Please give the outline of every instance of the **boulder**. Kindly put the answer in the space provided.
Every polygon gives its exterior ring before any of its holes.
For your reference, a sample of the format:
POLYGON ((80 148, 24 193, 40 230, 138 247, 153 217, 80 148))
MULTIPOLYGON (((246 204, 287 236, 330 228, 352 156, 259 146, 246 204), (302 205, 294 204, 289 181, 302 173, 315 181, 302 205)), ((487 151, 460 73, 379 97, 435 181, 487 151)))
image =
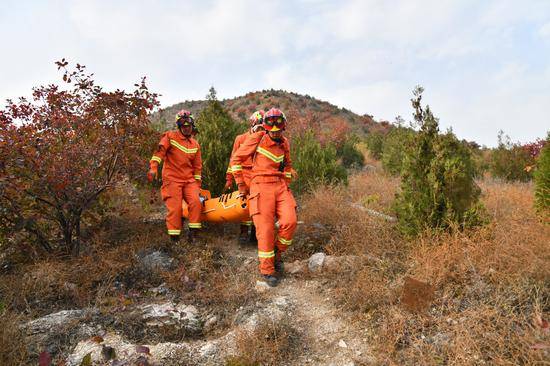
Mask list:
POLYGON ((138 262, 139 266, 141 266, 144 272, 155 273, 166 271, 171 271, 177 268, 177 261, 164 252, 158 251, 154 251, 139 257, 138 262))
POLYGON ((308 267, 309 271, 314 273, 321 272, 322 269, 325 261, 326 257, 325 253, 319 252, 321 253, 316 253, 311 256, 308 261, 308 267))
POLYGON ((198 311, 193 305, 175 304, 171 302, 165 302, 167 303, 155 304, 148 304, 140 307, 139 309, 142 313, 142 316, 145 321, 147 326, 161 328, 167 326, 172 326, 183 327, 189 333, 197 333, 202 331, 202 322, 198 311))

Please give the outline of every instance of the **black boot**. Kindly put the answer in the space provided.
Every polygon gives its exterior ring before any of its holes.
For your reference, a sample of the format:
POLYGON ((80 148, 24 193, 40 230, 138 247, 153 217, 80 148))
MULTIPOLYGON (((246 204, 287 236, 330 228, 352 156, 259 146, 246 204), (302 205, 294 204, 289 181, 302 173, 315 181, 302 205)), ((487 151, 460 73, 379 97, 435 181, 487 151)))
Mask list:
POLYGON ((248 237, 248 226, 246 225, 242 225, 241 223, 240 228, 240 233, 238 238, 238 242, 240 245, 244 245, 247 244, 249 238, 248 237))
POLYGON ((262 276, 265 282, 266 283, 271 287, 275 287, 277 286, 279 281, 278 278, 273 275, 264 274, 262 276))
POLYGON ((189 244, 196 244, 199 240, 200 242, 200 229, 194 228, 189 228, 188 231, 187 240, 189 244))
POLYGON ((276 248, 273 250, 275 251, 274 268, 276 272, 277 276, 281 277, 283 275, 284 271, 284 263, 282 259, 281 253, 278 253, 278 249, 276 248))
POLYGON ((170 235, 170 241, 174 244, 179 244, 180 236, 181 235, 170 235))
POLYGON ((256 229, 254 225, 252 225, 250 231, 249 238, 248 240, 250 244, 257 244, 258 242, 256 235, 256 229))
POLYGON ((284 273, 284 262, 281 260, 283 259, 275 259, 274 266, 276 272, 278 276, 282 276, 284 273))

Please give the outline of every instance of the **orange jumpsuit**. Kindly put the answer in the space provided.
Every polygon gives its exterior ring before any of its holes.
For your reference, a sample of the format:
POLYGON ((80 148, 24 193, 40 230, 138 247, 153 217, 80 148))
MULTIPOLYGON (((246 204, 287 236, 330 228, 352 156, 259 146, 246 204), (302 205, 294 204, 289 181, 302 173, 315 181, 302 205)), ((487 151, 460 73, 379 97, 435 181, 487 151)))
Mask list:
POLYGON ((162 136, 157 149, 150 161, 150 169, 158 169, 158 164, 164 160, 162 175, 163 184, 161 188, 161 194, 168 210, 166 224, 169 235, 180 235, 182 223, 182 198, 187 202, 189 210, 189 229, 201 229, 201 205, 199 197, 202 163, 200 145, 193 137, 186 138, 180 131, 167 131, 162 136))
MULTIPOLYGON (((250 187, 250 183, 252 176, 251 172, 252 166, 252 156, 248 156, 241 164, 242 170, 242 176, 244 181, 246 185, 250 187)), ((249 131, 247 132, 236 136, 233 146, 231 157, 236 152, 241 145, 251 133, 249 131)), ((232 173, 231 164, 231 160, 226 173, 226 181, 231 182, 234 177, 232 173)), ((253 226, 253 221, 243 221, 240 225, 253 226)))
POLYGON ((280 260, 280 255, 291 245, 294 232, 297 224, 296 210, 296 203, 288 185, 290 183, 292 166, 290 156, 290 146, 286 137, 279 143, 272 140, 265 131, 250 134, 237 150, 232 155, 231 168, 237 184, 244 183, 243 169, 242 165, 248 158, 252 158, 251 177, 249 203, 249 211, 257 230, 259 265, 260 273, 271 275, 275 273, 274 264, 276 256, 280 260), (279 222, 279 228, 276 237, 274 224, 276 217, 279 222), (284 161, 284 171, 280 169, 284 161))

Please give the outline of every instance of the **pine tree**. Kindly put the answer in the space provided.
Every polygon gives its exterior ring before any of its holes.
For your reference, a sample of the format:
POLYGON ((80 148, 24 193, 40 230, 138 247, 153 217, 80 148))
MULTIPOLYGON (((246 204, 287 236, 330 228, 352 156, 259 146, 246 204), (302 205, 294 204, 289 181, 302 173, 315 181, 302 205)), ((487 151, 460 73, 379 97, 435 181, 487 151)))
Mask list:
POLYGON ((244 124, 239 124, 231 118, 228 112, 217 99, 216 90, 212 86, 207 96, 207 105, 200 113, 197 119, 197 127, 199 131, 197 138, 201 146, 203 162, 202 176, 204 187, 209 189, 214 197, 221 194, 224 186, 226 173, 235 137, 244 130, 244 124))
POLYGON ((417 87, 414 92, 412 103, 415 111, 414 116, 420 130, 415 134, 405 152, 402 171, 401 191, 397 196, 395 207, 399 222, 399 227, 405 234, 415 235, 428 228, 443 229, 453 226, 463 227, 472 225, 480 222, 481 206, 479 202, 480 190, 474 181, 475 171, 473 161, 469 149, 456 138, 451 131, 444 134, 439 133, 438 119, 434 117, 429 107, 423 108, 421 104, 423 88, 417 87))

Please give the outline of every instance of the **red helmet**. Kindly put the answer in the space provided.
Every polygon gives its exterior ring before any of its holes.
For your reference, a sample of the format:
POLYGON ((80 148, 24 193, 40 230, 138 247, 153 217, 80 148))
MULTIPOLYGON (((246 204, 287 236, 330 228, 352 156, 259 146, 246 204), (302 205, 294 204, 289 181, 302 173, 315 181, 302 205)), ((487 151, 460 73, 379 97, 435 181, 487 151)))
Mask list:
POLYGON ((286 118, 283 112, 276 108, 272 108, 266 112, 264 116, 264 122, 263 127, 268 131, 275 131, 284 130, 286 127, 286 118))
POLYGON ((184 109, 179 111, 176 115, 175 119, 177 127, 180 128, 186 125, 190 125, 194 127, 194 118, 190 111, 184 109))
POLYGON ((263 121, 265 113, 263 110, 260 110, 255 112, 249 117, 250 128, 255 126, 263 123, 263 121))

